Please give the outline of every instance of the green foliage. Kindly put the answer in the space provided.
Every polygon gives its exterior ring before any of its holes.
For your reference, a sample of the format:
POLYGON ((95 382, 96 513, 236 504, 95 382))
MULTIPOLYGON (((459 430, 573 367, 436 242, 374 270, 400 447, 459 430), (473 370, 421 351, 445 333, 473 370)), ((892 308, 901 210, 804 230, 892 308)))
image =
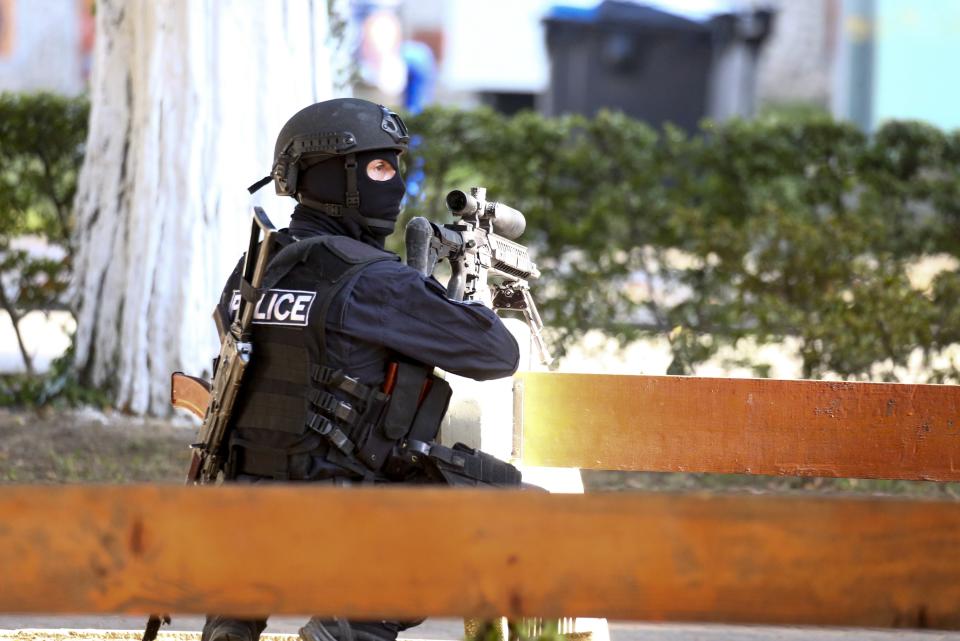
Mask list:
POLYGON ((76 188, 77 174, 83 158, 89 108, 86 98, 71 98, 48 93, 25 94, 3 93, 0 97, 0 197, 0 236, 4 241, 21 234, 38 234, 67 248, 71 246, 71 207, 76 188))
POLYGON ((53 361, 48 371, 41 375, 31 374, 0 374, 0 407, 13 407, 34 409, 47 406, 60 407, 90 406, 109 407, 109 398, 104 392, 84 386, 79 380, 77 370, 74 366, 74 355, 72 346, 67 352, 53 361))
POLYGON ((72 98, 46 93, 25 94, 3 93, 0 97, 0 307, 10 314, 27 371, 26 375, 5 376, 0 383, 0 405, 43 405, 56 396, 67 402, 81 402, 88 394, 69 380, 64 358, 45 377, 35 376, 31 359, 20 337, 20 322, 26 311, 64 306, 63 296, 69 281, 73 254, 72 234, 74 225, 72 210, 79 169, 83 159, 89 108, 86 98, 72 98), (28 250, 23 243, 26 237, 32 238, 34 247, 28 250))
POLYGON ((771 119, 780 118, 786 120, 801 120, 815 118, 830 117, 829 110, 821 104, 804 101, 776 101, 774 102, 766 102, 760 106, 760 116, 766 119, 771 119))
MULTIPOLYGON (((845 377, 893 376, 893 367, 904 366, 916 347, 930 360, 940 349, 960 341, 960 314, 953 303, 960 292, 960 276, 955 267, 938 273, 927 288, 917 287, 910 272, 930 254, 960 255, 960 133, 948 134, 920 123, 892 122, 869 138, 853 126, 814 112, 786 115, 779 110, 753 121, 707 122, 695 137, 669 127, 660 133, 619 113, 549 118, 526 112, 509 118, 487 110, 465 111, 434 108, 409 119, 409 128, 421 138, 406 162, 426 175, 419 194, 409 202, 406 214, 446 220, 441 200, 448 189, 484 185, 490 197, 521 209, 528 219, 525 241, 531 244, 545 277, 534 287, 544 318, 561 350, 591 327, 627 341, 646 334, 669 335, 674 354, 673 373, 685 373, 723 347, 750 336, 761 344, 796 337, 806 377, 832 372, 845 377)), ((958 372, 951 366, 931 374, 932 380, 952 380, 958 372)))
POLYGON ((506 620, 502 619, 486 620, 468 620, 465 641, 563 641, 567 636, 560 632, 560 621, 556 619, 528 618, 506 620))

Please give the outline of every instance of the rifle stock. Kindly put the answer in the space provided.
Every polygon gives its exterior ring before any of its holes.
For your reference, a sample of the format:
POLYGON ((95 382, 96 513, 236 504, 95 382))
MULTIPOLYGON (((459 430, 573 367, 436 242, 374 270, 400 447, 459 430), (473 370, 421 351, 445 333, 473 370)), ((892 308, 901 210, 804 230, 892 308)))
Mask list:
MULTIPOLYGON (((254 310, 259 296, 259 290, 269 262, 275 228, 261 208, 255 206, 249 246, 245 258, 242 276, 240 283, 241 299, 233 321, 229 329, 222 337, 217 369, 211 385, 209 405, 204 415, 199 441, 194 447, 194 460, 188 482, 210 483, 216 480, 225 462, 223 452, 232 413, 245 371, 253 353, 253 346, 250 341, 254 310)), ((215 320, 219 312, 214 311, 215 320)))
MULTIPOLYGON (((254 207, 250 239, 244 263, 240 286, 247 294, 242 296, 236 315, 228 329, 223 326, 225 320, 218 309, 213 313, 221 341, 221 347, 213 382, 179 372, 171 375, 171 404, 175 407, 187 410, 203 421, 198 442, 193 445, 192 457, 186 480, 187 484, 215 483, 223 465, 223 444, 227 437, 231 414, 244 373, 254 350, 250 340, 252 322, 260 287, 269 261, 275 228, 262 208, 254 207)), ((151 614, 146 625, 141 641, 155 641, 161 625, 171 621, 169 614, 151 614)))
POLYGON ((171 405, 176 408, 185 410, 202 420, 206 413, 210 400, 210 383, 204 379, 188 375, 182 372, 174 372, 171 376, 171 405))

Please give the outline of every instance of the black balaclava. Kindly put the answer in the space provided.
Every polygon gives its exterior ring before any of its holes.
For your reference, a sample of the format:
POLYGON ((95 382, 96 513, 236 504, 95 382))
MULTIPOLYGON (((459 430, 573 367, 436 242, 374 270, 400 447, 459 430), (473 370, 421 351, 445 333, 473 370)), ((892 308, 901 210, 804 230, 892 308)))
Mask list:
MULTIPOLYGON (((399 170, 399 158, 396 150, 375 150, 357 153, 357 187, 360 197, 360 212, 362 216, 387 220, 395 223, 400 213, 401 201, 405 193, 405 186, 399 170), (367 164, 376 159, 384 159, 397 171, 389 181, 374 181, 366 173, 367 164)), ((291 219, 291 233, 298 235, 297 231, 312 233, 330 233, 346 235, 383 249, 385 238, 393 232, 362 225, 358 220, 350 217, 331 217, 302 204, 298 204, 291 219)), ((311 166, 302 172, 298 178, 298 191, 309 199, 324 203, 345 204, 346 174, 343 157, 333 157, 311 166)))

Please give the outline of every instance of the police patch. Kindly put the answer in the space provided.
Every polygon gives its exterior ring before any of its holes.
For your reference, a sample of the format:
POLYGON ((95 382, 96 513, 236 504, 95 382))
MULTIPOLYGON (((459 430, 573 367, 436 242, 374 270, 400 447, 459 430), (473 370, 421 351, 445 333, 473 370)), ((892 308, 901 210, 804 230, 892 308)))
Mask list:
MULTIPOLYGON (((253 319, 253 324, 263 324, 293 326, 307 326, 311 308, 316 296, 316 292, 299 290, 269 289, 260 298, 255 309, 253 319)), ((230 306, 230 315, 234 315, 240 304, 240 290, 233 290, 230 306)))

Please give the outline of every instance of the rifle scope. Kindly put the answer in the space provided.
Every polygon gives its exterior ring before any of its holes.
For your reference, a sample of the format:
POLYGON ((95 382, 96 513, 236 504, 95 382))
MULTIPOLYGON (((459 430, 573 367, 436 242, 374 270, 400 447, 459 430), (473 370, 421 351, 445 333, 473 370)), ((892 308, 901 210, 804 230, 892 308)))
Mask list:
POLYGON ((446 195, 446 203, 451 213, 462 218, 475 217, 479 220, 489 220, 495 233, 508 239, 515 239, 524 233, 526 223, 524 215, 518 210, 501 203, 489 202, 472 194, 459 190, 453 190, 446 195))

